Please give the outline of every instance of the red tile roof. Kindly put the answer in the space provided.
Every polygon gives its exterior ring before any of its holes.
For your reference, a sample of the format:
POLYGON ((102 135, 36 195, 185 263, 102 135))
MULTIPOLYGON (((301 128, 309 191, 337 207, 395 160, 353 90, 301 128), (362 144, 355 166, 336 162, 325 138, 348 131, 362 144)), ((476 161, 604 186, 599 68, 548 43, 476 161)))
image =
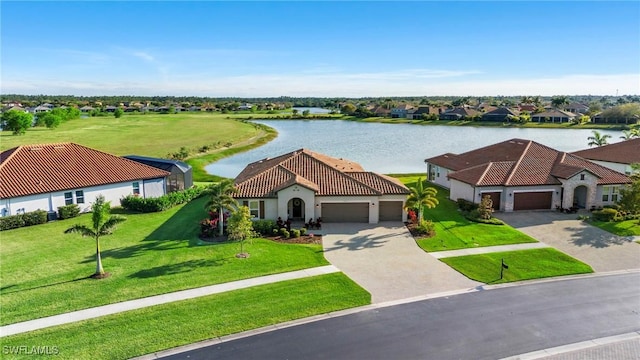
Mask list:
POLYGON ((558 151, 546 146, 530 140, 516 139, 506 141, 457 155, 450 153, 426 159, 425 162, 453 170, 448 176, 453 179, 477 186, 516 186, 555 185, 561 183, 559 179, 567 179, 582 171, 587 171, 598 177, 598 184, 621 184, 630 182, 629 177, 575 155, 558 151))
POLYGON ((625 164, 640 163, 640 138, 636 138, 616 143, 606 145, 594 148, 573 152, 573 154, 587 159, 616 163, 625 164))
POLYGON ((9 198, 81 188, 121 182, 165 177, 171 174, 159 169, 73 143, 55 143, 57 144, 25 145, 0 152, 0 198, 9 198))
POLYGON ((305 149, 301 149, 270 159, 265 159, 249 164, 235 179, 236 188, 240 191, 234 196, 242 198, 276 197, 279 190, 295 184, 311 189, 319 196, 326 196, 331 195, 346 196, 396 194, 408 194, 408 189, 401 183, 395 179, 382 175, 370 172, 365 172, 360 165, 347 160, 334 158, 305 149))

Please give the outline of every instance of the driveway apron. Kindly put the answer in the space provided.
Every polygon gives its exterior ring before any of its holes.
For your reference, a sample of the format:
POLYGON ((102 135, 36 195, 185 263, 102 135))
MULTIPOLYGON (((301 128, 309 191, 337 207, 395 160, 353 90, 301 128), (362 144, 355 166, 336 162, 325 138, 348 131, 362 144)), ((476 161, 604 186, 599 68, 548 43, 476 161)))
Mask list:
POLYGON ((326 259, 357 283, 372 294, 372 304, 449 291, 474 288, 482 284, 469 279, 420 249, 402 222, 383 222, 378 224, 338 223, 323 223, 323 245, 326 259))
POLYGON ((597 272, 605 272, 636 269, 640 268, 640 244, 634 242, 634 237, 630 236, 626 237, 618 236, 610 233, 577 219, 577 215, 546 211, 542 212, 531 211, 494 214, 499 218, 520 231, 540 241, 590 265, 597 272))

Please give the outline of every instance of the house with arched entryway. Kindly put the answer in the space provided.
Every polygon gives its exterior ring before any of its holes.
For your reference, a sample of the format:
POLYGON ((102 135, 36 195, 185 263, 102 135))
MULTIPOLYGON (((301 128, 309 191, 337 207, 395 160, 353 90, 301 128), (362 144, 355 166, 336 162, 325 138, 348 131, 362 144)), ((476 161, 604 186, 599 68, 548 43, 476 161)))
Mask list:
POLYGON ((492 198, 495 209, 501 211, 566 209, 571 207, 588 208, 614 204, 618 197, 619 189, 630 181, 628 176, 570 153, 562 152, 530 140, 513 139, 460 154, 448 153, 425 160, 429 180, 450 190, 450 199, 455 200, 461 198, 478 204, 485 194, 492 198))
POLYGON ((331 157, 305 149, 301 149, 273 158, 268 158, 250 164, 235 178, 235 185, 238 191, 234 196, 242 204, 248 206, 252 217, 259 219, 288 219, 302 221, 321 218, 323 222, 353 222, 376 223, 380 221, 406 221, 407 215, 403 208, 409 191, 399 180, 383 175, 366 171, 358 164, 344 159, 331 157))

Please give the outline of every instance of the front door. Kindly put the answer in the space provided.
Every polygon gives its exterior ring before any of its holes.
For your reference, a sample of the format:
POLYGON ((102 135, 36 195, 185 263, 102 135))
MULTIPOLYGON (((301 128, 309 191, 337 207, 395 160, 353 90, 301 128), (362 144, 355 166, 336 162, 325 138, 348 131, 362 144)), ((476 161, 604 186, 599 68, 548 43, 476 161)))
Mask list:
POLYGON ((302 200, 298 198, 296 198, 292 200, 292 218, 295 219, 303 219, 304 221, 303 205, 304 205, 302 200))

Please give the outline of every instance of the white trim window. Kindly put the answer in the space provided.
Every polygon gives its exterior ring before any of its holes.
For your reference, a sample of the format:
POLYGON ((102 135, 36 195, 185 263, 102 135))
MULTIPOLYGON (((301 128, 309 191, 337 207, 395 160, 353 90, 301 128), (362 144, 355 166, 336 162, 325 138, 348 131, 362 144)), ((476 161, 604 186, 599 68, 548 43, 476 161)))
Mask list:
POLYGON ((252 218, 259 219, 260 217, 260 205, 259 201, 254 200, 250 200, 252 201, 249 201, 249 206, 250 214, 252 218))
POLYGON ((84 195, 83 190, 78 190, 76 191, 75 192, 76 200, 76 204, 84 204, 84 195))
POLYGON ((139 182, 133 182, 132 185, 132 189, 133 195, 139 195, 140 193, 140 187, 139 182))
POLYGON ((65 192, 64 195, 65 205, 72 205, 73 203, 73 192, 65 192))
POLYGON ((619 197, 619 191, 620 187, 618 186, 603 186, 602 189, 602 202, 611 203, 609 202, 614 202, 618 201, 619 197))

